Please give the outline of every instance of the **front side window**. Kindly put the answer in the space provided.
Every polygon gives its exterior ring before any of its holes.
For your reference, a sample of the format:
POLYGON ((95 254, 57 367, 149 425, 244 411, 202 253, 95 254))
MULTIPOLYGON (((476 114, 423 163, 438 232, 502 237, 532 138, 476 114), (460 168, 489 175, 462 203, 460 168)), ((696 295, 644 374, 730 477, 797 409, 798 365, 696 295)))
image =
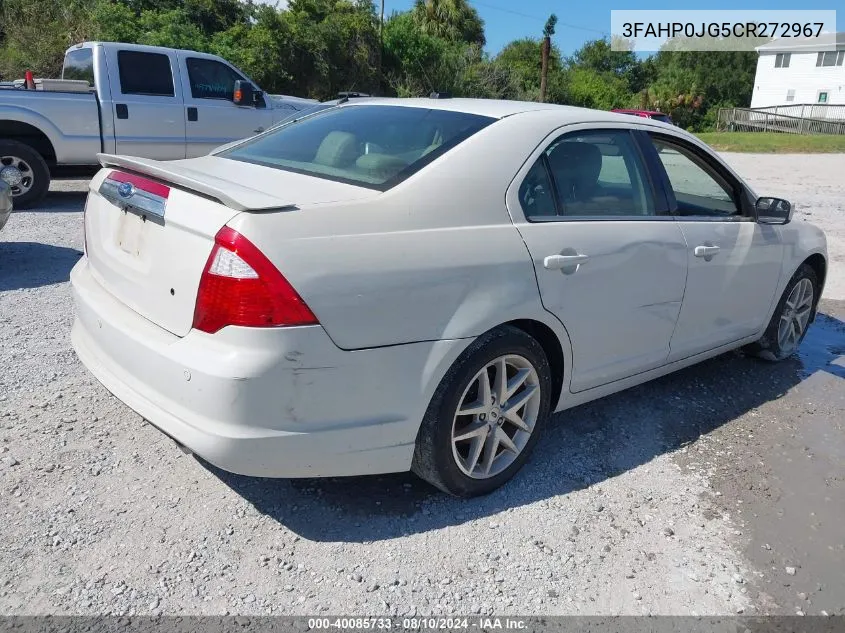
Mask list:
POLYGON ((493 122, 493 118, 454 111, 389 105, 362 105, 336 107, 296 120, 217 155, 226 158, 382 190, 389 189, 493 122))
POLYGON ((666 172, 677 205, 676 214, 683 216, 731 216, 741 214, 730 185, 701 157, 691 150, 660 138, 652 138, 660 160, 666 172))
POLYGON ((555 141, 545 152, 545 159, 556 191, 560 212, 563 216, 578 217, 653 216, 655 212, 651 190, 644 166, 632 135, 627 130, 608 130, 570 133, 555 141))
POLYGON ((140 95, 173 97, 175 94, 172 74, 169 57, 165 54, 123 50, 118 52, 118 67, 121 93, 125 95, 131 94, 140 95))
POLYGON ((82 48, 68 52, 65 57, 62 73, 62 79, 73 80, 84 80, 88 82, 90 86, 94 86, 93 52, 91 48, 82 48))
POLYGON ((235 81, 245 79, 228 66, 218 61, 207 59, 188 57, 186 63, 192 96, 193 98, 233 100, 234 86, 235 81))

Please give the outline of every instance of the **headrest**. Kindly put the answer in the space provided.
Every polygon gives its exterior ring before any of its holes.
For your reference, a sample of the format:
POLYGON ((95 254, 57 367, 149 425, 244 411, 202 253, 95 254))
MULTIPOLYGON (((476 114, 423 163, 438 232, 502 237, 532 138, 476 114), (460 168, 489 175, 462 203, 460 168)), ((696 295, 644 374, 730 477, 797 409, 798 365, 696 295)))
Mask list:
POLYGON ((353 162, 358 156, 358 144, 355 136, 348 132, 336 131, 332 131, 325 138, 320 145, 315 155, 314 162, 318 164, 335 167, 347 165, 353 162))
POLYGON ((563 142, 553 149, 549 156, 550 165, 558 185, 564 198, 573 198, 578 199, 584 196, 588 196, 597 183, 602 165, 602 156, 600 150, 594 144, 579 142, 563 142))

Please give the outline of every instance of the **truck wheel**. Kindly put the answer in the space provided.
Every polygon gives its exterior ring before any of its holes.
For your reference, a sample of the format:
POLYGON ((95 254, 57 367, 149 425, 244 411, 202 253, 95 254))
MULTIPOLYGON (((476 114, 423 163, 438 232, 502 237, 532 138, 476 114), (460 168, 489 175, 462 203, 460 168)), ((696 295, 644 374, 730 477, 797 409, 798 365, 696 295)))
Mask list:
POLYGON ((4 180, 11 188, 14 209, 20 209, 27 208, 35 204, 45 196, 49 188, 50 174, 47 164, 41 155, 34 149, 28 145, 14 140, 1 140, 0 145, 0 179, 4 180))

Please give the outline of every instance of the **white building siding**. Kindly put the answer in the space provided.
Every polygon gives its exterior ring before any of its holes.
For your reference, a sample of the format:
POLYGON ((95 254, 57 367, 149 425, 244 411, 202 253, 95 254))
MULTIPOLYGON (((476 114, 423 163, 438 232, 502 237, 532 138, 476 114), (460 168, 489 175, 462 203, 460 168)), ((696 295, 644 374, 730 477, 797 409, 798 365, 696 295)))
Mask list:
POLYGON ((781 105, 818 103, 819 92, 828 92, 828 104, 845 104, 845 66, 816 67, 818 52, 803 52, 791 51, 790 65, 786 68, 775 68, 776 51, 760 51, 756 72, 755 81, 751 104, 752 108, 781 105), (794 90, 794 99, 786 100, 790 90, 794 90))

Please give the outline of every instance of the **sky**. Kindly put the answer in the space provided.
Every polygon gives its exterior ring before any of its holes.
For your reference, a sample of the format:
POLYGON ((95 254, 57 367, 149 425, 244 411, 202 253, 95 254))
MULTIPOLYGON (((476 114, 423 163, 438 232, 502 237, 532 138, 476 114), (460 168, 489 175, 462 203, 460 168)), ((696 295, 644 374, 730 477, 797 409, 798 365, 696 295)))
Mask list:
MULTIPOLYGON (((551 13, 555 13, 558 18, 554 42, 564 55, 570 55, 588 41, 609 35, 611 10, 633 9, 668 10, 686 9, 733 10, 793 10, 805 8, 796 0, 744 0, 741 4, 728 0, 689 1, 679 5, 677 0, 653 0, 646 4, 636 0, 580 0, 565 2, 558 0, 468 0, 477 10, 484 21, 488 52, 495 55, 510 41, 524 37, 540 37, 546 20, 551 13)), ((814 0, 811 8, 815 10, 829 10, 844 9, 837 17, 839 31, 845 31, 845 6, 841 0, 814 0)), ((405 11, 413 5, 413 0, 385 0, 385 18, 394 11, 405 11)), ((272 5, 285 6, 286 0, 258 0, 272 5)), ((374 0, 378 7, 381 0, 374 0)))
MULTIPOLYGON (((839 31, 845 30, 845 5, 842 0, 814 0, 810 8, 795 0, 745 0, 740 4, 735 1, 717 0, 699 1, 693 0, 679 4, 676 0, 653 0, 647 3, 635 0, 580 0, 564 2, 553 0, 470 0, 484 21, 488 52, 495 54, 509 42, 527 36, 540 37, 546 20, 551 13, 556 13, 558 20, 554 42, 564 55, 569 55, 589 41, 610 33, 610 10, 630 9, 671 10, 683 9, 736 10, 793 10, 807 8, 818 10, 842 10, 837 17, 839 31)), ((385 0, 385 13, 388 17, 392 11, 408 10, 413 4, 413 0, 385 0)))

